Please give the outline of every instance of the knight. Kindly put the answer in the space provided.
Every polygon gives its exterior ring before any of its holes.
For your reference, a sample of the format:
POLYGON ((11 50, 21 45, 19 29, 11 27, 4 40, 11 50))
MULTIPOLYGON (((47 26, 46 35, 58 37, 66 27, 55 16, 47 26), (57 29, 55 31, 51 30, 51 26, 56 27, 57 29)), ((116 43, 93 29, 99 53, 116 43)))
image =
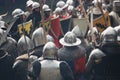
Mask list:
POLYGON ((32 71, 34 79, 37 80, 35 79, 42 80, 74 80, 74 78, 71 70, 67 63, 63 61, 58 61, 57 58, 58 58, 57 55, 58 48, 56 46, 53 42, 49 42, 47 43, 46 43, 43 49, 43 60, 41 61, 36 61, 33 63, 33 67, 32 71))

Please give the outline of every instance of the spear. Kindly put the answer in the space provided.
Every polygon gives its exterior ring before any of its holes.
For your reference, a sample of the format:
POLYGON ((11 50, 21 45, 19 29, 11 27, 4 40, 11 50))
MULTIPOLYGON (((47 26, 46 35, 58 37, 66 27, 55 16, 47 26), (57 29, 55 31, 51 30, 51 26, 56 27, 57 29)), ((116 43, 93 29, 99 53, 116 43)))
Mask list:
MULTIPOLYGON (((93 17, 91 17, 92 22, 91 20, 92 23, 89 22, 88 17, 84 8, 83 4, 81 0, 79 0, 80 5, 82 6, 82 10, 84 13, 84 15, 88 23, 88 26, 91 32, 92 41, 96 46, 97 44, 94 33, 93 32, 93 24, 92 20, 93 22, 93 17)), ((93 14, 90 15, 93 16, 93 14)), ((91 10, 91 12, 92 12, 92 11, 91 10)))

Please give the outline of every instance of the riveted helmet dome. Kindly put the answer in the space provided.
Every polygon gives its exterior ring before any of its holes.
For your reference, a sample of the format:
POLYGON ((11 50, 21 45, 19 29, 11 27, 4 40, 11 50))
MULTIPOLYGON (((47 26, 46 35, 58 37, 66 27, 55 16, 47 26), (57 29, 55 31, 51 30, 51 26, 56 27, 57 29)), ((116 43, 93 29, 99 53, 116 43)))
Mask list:
POLYGON ((47 42, 44 47, 43 50, 43 58, 53 59, 57 59, 57 52, 58 48, 56 46, 53 42, 47 42))
POLYGON ((33 10, 40 7, 40 4, 37 2, 33 2, 32 6, 32 10, 33 10))
POLYGON ((65 37, 61 38, 59 42, 63 45, 66 46, 76 46, 80 44, 81 42, 81 40, 77 38, 75 34, 72 32, 68 32, 63 36, 65 37))
POLYGON ((32 5, 33 3, 33 1, 32 0, 28 0, 26 3, 26 7, 28 7, 32 5))
POLYGON ((106 42, 116 42, 117 40, 117 33, 114 28, 110 27, 108 27, 108 28, 104 30, 101 34, 101 40, 103 43, 106 42))
POLYGON ((50 11, 51 10, 47 4, 44 4, 42 8, 44 11, 50 11))
POLYGON ((76 25, 72 30, 73 33, 78 37, 83 37, 83 35, 82 31, 78 25, 76 25))
POLYGON ((12 16, 15 18, 19 16, 24 14, 24 11, 19 8, 15 9, 12 13, 12 16))
POLYGON ((61 8, 65 6, 65 2, 63 1, 58 1, 56 5, 56 7, 60 7, 61 8))
POLYGON ((21 36, 21 37, 18 41, 18 48, 20 51, 20 53, 24 53, 22 52, 33 49, 34 45, 33 47, 33 42, 32 41, 29 37, 25 36, 21 36))
POLYGON ((41 27, 37 29, 33 32, 32 37, 33 42, 35 47, 37 47, 45 44, 45 36, 44 31, 42 27, 41 27))

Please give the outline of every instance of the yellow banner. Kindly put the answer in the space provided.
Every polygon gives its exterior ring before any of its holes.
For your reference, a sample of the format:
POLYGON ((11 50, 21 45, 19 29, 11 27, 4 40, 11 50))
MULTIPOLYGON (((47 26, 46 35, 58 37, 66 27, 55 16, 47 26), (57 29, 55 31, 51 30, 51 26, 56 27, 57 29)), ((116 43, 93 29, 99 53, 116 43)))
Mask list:
POLYGON ((18 27, 19 34, 21 35, 25 34, 23 35, 29 35, 29 37, 32 33, 33 26, 32 21, 33 20, 31 20, 27 22, 22 24, 19 24, 18 27))
POLYGON ((110 13, 106 12, 105 12, 103 17, 103 15, 95 19, 94 18, 93 25, 94 27, 98 27, 97 28, 100 33, 108 27, 110 26, 110 19, 108 14, 110 13))

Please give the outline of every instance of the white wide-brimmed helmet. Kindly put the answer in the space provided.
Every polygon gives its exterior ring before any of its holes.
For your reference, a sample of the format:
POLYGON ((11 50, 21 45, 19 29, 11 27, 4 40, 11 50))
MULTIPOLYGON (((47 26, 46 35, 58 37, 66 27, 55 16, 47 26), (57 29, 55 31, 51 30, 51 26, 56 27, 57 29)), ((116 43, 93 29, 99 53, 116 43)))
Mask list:
POLYGON ((40 7, 40 4, 37 2, 33 2, 32 6, 32 10, 33 10, 40 7))
POLYGON ((44 12, 45 11, 51 11, 51 10, 47 4, 44 4, 42 8, 44 12))
POLYGON ((33 1, 32 0, 28 0, 26 3, 26 7, 28 7, 32 5, 33 3, 33 1))
POLYGON ((22 9, 18 8, 16 9, 12 12, 12 16, 15 18, 19 16, 24 14, 24 11, 22 9))

